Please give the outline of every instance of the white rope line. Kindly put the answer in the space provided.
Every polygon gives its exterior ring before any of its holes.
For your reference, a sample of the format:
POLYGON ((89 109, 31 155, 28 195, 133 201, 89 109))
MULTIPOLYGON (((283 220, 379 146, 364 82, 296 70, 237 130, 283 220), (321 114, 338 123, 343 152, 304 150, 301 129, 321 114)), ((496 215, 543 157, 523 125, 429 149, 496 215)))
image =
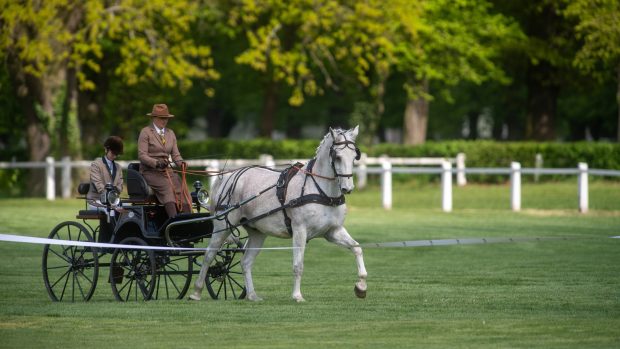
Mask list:
MULTIPOLYGON (((462 245, 485 244, 519 242, 527 242, 551 240, 565 240, 583 238, 585 237, 538 237, 504 238, 501 237, 497 238, 475 238, 453 239, 421 240, 372 243, 364 243, 352 247, 375 248, 416 247, 428 247, 439 246, 462 245)), ((0 234, 0 241, 11 242, 52 245, 75 246, 126 249, 161 250, 166 251, 205 251, 214 250, 207 247, 179 247, 136 245, 131 245, 107 243, 101 243, 82 241, 51 239, 9 234, 0 234)), ((263 247, 261 248, 238 248, 244 250, 291 250, 298 247, 263 247)), ((608 238, 620 239, 620 236, 612 236, 608 238)))
POLYGON ((501 237, 497 238, 474 238, 452 239, 424 240, 375 243, 370 243, 360 244, 359 247, 370 248, 383 248, 406 247, 425 247, 440 246, 461 245, 484 244, 520 242, 527 242, 549 240, 567 240, 573 238, 565 237, 534 237, 508 238, 501 237))
MULTIPOLYGON (((114 244, 110 243, 100 243, 83 241, 65 240, 54 239, 33 237, 8 234, 0 234, 0 241, 50 245, 74 246, 93 247, 107 248, 124 249, 160 250, 169 251, 199 251, 220 250, 218 249, 211 249, 207 247, 203 248, 195 247, 175 247, 159 246, 137 245, 114 244)), ((238 248, 245 250, 286 250, 293 249, 296 247, 265 247, 261 248, 238 248)))

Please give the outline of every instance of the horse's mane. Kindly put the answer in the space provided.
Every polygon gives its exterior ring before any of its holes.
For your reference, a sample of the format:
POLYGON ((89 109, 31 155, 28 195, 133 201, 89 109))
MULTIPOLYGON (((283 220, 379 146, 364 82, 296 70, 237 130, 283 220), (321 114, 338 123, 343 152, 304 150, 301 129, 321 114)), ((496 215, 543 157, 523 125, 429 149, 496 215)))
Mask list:
MULTIPOLYGON (((324 144, 326 144, 328 139, 330 135, 330 132, 328 131, 323 138, 320 143, 315 152, 315 155, 318 155, 319 152, 322 148, 324 144)), ((344 130, 340 128, 334 128, 336 129, 332 129, 336 135, 340 135, 346 133, 346 130, 344 130)))

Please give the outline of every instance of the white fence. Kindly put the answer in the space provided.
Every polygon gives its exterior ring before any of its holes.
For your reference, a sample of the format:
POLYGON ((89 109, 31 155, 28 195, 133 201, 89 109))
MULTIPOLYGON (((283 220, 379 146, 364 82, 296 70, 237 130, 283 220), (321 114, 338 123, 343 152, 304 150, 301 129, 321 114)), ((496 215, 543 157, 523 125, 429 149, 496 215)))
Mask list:
MULTIPOLYGON (((589 169, 587 164, 579 163, 577 168, 522 168, 519 162, 512 162, 510 168, 465 168, 465 155, 461 153, 455 158, 391 158, 386 156, 375 158, 368 157, 364 153, 355 168, 358 189, 366 186, 368 174, 380 175, 381 181, 382 207, 387 210, 392 209, 392 175, 396 173, 413 174, 435 174, 441 176, 442 203, 442 210, 446 212, 452 211, 452 198, 453 176, 455 176, 457 185, 462 186, 467 184, 466 174, 506 175, 510 176, 511 200, 511 209, 518 212, 521 208, 521 175, 533 175, 536 179, 541 175, 576 175, 578 179, 578 211, 583 212, 588 212, 588 175, 620 177, 620 171, 595 169, 589 169)), ((61 198, 70 198, 72 194, 72 170, 76 168, 89 168, 92 161, 72 161, 68 156, 57 162, 52 157, 48 157, 45 162, 0 162, 0 169, 29 168, 38 168, 46 170, 46 198, 54 201, 56 194, 56 168, 61 168, 61 198)), ((308 159, 299 160, 297 159, 276 163, 271 155, 264 155, 257 159, 244 159, 222 160, 213 159, 197 160, 187 160, 188 166, 194 168, 203 168, 213 172, 222 169, 231 169, 254 165, 261 165, 275 168, 288 166, 298 161, 304 162, 308 159)), ((117 161, 124 168, 133 161, 117 161)))
POLYGON ((592 175, 612 177, 620 177, 620 171, 613 170, 589 169, 587 163, 579 163, 577 168, 522 168, 519 162, 512 162, 510 168, 466 168, 455 171, 449 161, 445 161, 440 168, 393 168, 388 165, 381 168, 366 169, 368 173, 375 173, 381 175, 383 208, 388 210, 392 208, 391 191, 392 173, 422 174, 436 174, 441 176, 442 204, 443 211, 448 212, 452 211, 452 176, 461 172, 465 174, 507 175, 510 177, 511 196, 510 200, 512 211, 521 211, 521 178, 523 174, 536 176, 545 175, 576 175, 578 179, 577 184, 577 209, 583 213, 587 212, 589 204, 588 176, 592 175))

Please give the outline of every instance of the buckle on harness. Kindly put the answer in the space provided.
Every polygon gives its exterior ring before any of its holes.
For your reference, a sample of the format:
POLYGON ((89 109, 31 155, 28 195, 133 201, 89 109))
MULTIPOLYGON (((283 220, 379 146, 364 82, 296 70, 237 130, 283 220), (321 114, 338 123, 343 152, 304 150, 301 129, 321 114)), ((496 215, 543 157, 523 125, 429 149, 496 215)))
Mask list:
POLYGON ((293 198, 295 199, 291 199, 288 203, 287 206, 290 207, 296 207, 300 201, 299 199, 301 198, 293 198))

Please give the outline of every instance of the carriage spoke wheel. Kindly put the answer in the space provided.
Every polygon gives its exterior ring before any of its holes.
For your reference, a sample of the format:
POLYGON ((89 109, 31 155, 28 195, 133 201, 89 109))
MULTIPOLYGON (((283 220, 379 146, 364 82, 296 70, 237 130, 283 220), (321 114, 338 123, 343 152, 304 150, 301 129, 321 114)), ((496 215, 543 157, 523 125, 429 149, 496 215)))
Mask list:
MULTIPOLYGON (((45 245, 42 258, 42 270, 44 282, 49 296, 53 301, 88 301, 92 296, 96 288, 98 277, 98 255, 95 248, 80 246, 58 245, 45 245)), ((49 239, 88 242, 95 242, 87 229, 80 223, 68 221, 59 224, 50 232, 49 239)))
POLYGON ((210 295, 214 299, 243 299, 246 295, 242 270, 240 262, 244 252, 243 248, 247 241, 247 237, 238 239, 236 242, 227 242, 223 244, 210 266, 206 278, 206 287, 210 295))
POLYGON ((187 255, 174 255, 167 252, 156 253, 157 277, 153 299, 183 299, 190 285, 192 277, 193 263, 192 257, 187 255))
MULTIPOLYGON (((136 249, 123 249, 119 248, 114 250, 111 258, 110 267, 110 282, 114 296, 118 301, 143 300, 148 300, 152 297, 156 282, 156 263, 155 254, 152 250, 136 249)), ((145 241, 139 238, 134 237, 130 237, 121 241, 120 244, 127 245, 147 245, 145 241)))

